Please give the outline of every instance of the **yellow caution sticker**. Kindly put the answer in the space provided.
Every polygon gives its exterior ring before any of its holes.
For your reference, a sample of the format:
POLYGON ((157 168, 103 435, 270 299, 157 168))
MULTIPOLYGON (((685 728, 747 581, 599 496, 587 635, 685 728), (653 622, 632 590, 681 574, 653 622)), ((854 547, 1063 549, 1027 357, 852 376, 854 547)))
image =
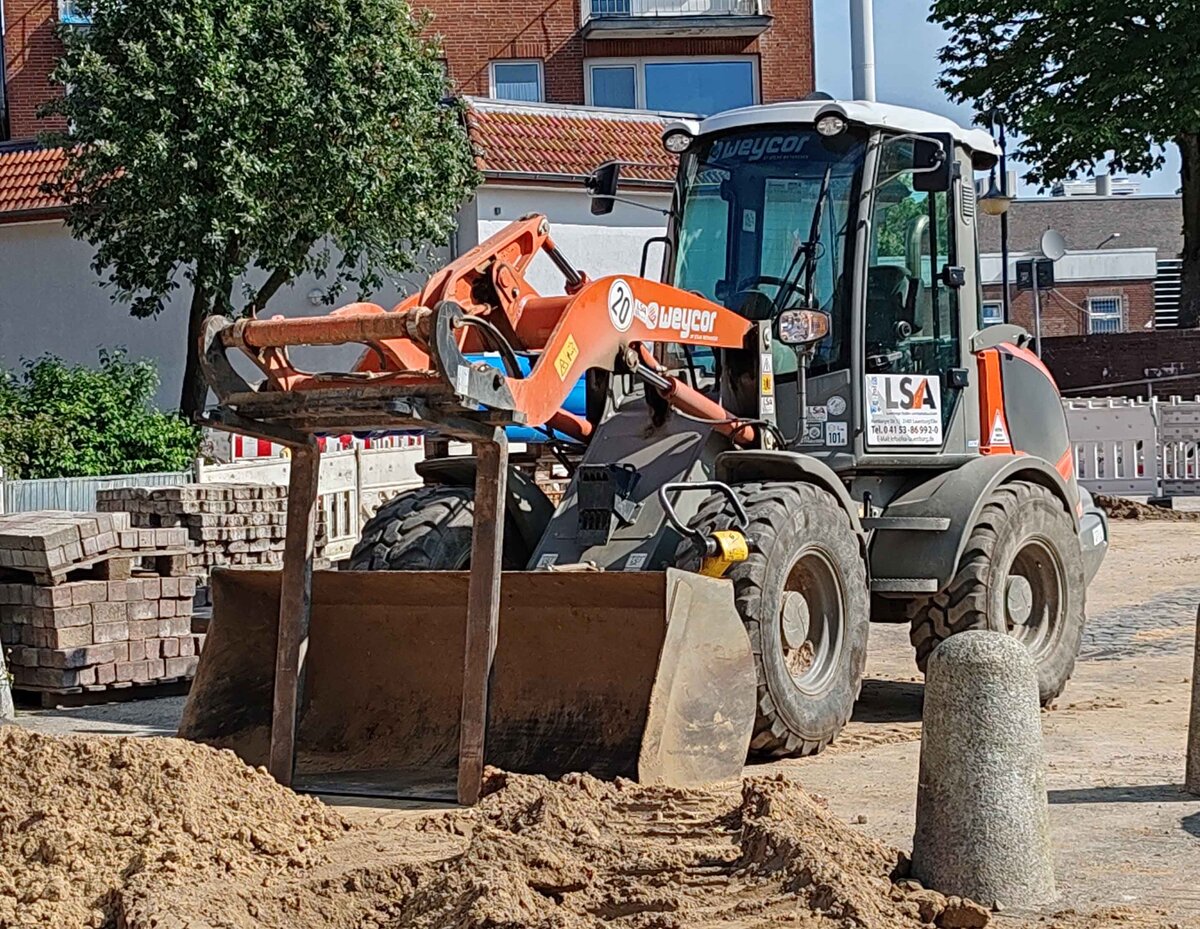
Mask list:
POLYGON ((761 393, 764 395, 769 395, 773 393, 773 376, 767 372, 761 375, 761 393))
POLYGON ((572 335, 568 334, 566 340, 554 361, 555 369, 561 380, 565 380, 579 354, 579 348, 572 335))

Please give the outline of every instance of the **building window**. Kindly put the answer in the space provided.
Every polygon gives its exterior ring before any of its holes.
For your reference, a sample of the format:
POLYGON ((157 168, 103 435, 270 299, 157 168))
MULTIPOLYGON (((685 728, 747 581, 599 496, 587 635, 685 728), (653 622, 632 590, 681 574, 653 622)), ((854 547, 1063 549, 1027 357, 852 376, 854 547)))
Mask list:
POLYGON ((1101 296, 1099 297, 1089 297, 1087 301, 1088 317, 1088 334, 1120 333, 1123 329, 1122 320, 1122 298, 1118 296, 1101 296))
POLYGON ((70 26, 86 26, 91 24, 91 14, 83 11, 76 0, 58 0, 59 20, 62 24, 70 26))
POLYGON ((591 69, 591 77, 592 105, 617 108, 638 108, 637 77, 637 70, 635 66, 598 66, 591 69))
POLYGON ((511 60, 491 62, 491 96, 496 99, 530 102, 540 102, 544 100, 542 62, 537 60, 520 61, 511 60))
POLYGON ((1003 323, 1003 303, 999 301, 985 301, 982 303, 981 322, 982 326, 985 327, 1003 323))
POLYGON ((756 103, 758 99, 757 59, 753 56, 730 56, 710 59, 682 58, 594 59, 587 62, 588 82, 588 103, 597 106, 640 109, 706 115, 756 103))

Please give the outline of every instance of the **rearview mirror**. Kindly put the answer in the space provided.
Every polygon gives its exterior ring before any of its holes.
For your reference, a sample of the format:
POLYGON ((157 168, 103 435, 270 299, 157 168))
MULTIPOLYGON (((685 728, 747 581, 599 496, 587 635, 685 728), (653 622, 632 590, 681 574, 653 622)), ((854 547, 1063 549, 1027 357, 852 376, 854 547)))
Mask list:
POLYGON ((913 141, 913 190, 921 192, 936 193, 949 191, 952 183, 952 166, 953 138, 948 134, 937 133, 926 136, 916 136, 913 141))
POLYGON ((599 166, 589 177, 584 184, 591 195, 591 215, 606 215, 612 213, 615 203, 615 195, 618 187, 620 172, 620 163, 616 161, 610 161, 599 166))
POLYGON ((778 337, 781 342, 802 349, 816 344, 828 335, 830 322, 828 315, 818 310, 787 310, 778 316, 778 337))

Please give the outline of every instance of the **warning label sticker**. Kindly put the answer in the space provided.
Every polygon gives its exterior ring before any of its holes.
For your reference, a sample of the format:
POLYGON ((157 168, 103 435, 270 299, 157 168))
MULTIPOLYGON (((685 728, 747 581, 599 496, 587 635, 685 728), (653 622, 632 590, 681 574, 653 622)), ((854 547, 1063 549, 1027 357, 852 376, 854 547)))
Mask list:
POLYGON ((555 369, 561 380, 565 380, 575 360, 579 354, 579 348, 572 335, 569 333, 554 362, 555 369))
POLYGON ((940 378, 936 376, 880 374, 866 376, 866 419, 868 444, 892 446, 941 446, 943 442, 940 378))
POLYGON ((1010 445, 1011 441, 1005 425, 1002 413, 998 409, 995 414, 990 437, 989 445, 993 446, 1002 445, 1010 445))

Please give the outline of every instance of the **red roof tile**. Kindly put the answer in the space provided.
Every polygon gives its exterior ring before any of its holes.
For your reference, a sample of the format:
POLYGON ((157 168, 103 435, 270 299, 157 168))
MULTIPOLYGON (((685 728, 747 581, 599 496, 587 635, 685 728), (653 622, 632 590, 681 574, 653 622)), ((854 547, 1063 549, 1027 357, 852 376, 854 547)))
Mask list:
POLYGON ((516 103, 468 98, 467 122, 481 171, 490 176, 519 175, 563 176, 564 180, 585 177, 604 161, 617 160, 641 164, 623 168, 624 177, 667 182, 674 178, 676 158, 663 149, 660 136, 668 119, 653 114, 582 107, 516 103))
POLYGON ((55 179, 65 164, 65 157, 62 148, 0 151, 0 222, 17 218, 10 214, 49 210, 62 207, 61 200, 41 191, 42 185, 55 179))
MULTIPOLYGON (((637 163, 623 168, 625 178, 669 183, 674 177, 676 159, 662 148, 661 133, 668 119, 656 115, 627 111, 468 99, 467 119, 471 138, 476 148, 479 167, 487 176, 560 176, 574 181, 590 174, 601 163, 612 160, 637 163)), ((62 208, 61 200, 42 191, 42 185, 56 178, 66 162, 62 148, 0 151, 0 222, 20 220, 24 214, 62 208)))

